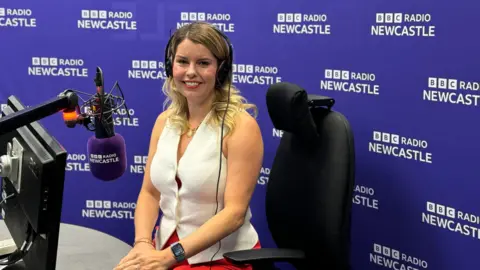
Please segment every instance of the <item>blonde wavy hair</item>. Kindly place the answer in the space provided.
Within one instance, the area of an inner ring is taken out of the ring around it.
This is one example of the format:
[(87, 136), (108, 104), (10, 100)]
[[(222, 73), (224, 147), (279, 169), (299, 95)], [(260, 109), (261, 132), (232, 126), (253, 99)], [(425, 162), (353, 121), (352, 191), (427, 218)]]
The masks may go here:
[[(229, 48), (225, 40), (211, 24), (203, 22), (197, 22), (185, 25), (177, 30), (173, 35), (167, 55), (173, 67), (174, 59), (178, 45), (187, 38), (194, 43), (204, 45), (213, 55), (216, 58), (219, 69), (221, 63), (233, 63), (232, 59), (229, 59)], [(212, 114), (207, 123), (220, 126), (225, 112), (227, 108), (228, 95), (230, 87), (230, 96), (229, 103), (224, 122), (225, 128), (224, 137), (235, 129), (235, 117), (238, 112), (245, 111), (252, 109), (254, 118), (258, 116), (258, 109), (254, 104), (248, 103), (246, 99), (241, 95), (239, 90), (232, 84), (232, 65), (228, 66), (229, 74), (222, 85), (215, 84), (215, 98), (212, 107)], [(181, 130), (181, 135), (189, 130), (188, 117), (188, 106), (186, 98), (177, 90), (174, 81), (172, 77), (168, 77), (165, 81), (162, 90), (166, 97), (163, 108), (170, 111), (169, 116), (170, 124)]]

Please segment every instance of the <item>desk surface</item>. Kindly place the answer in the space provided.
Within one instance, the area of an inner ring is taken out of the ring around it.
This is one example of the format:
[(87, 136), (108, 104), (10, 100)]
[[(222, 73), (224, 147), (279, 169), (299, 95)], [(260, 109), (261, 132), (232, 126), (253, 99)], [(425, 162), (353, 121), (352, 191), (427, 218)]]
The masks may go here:
[[(130, 251), (132, 247), (124, 242), (116, 238), (102, 232), (96, 230), (75, 225), (67, 224), (62, 223), (60, 227), (59, 244), (57, 255), (57, 265), (56, 269), (61, 270), (65, 269), (72, 270), (96, 270), (113, 269), (124, 256)], [(11, 238), (8, 230), (3, 220), (0, 220), (0, 240)], [(5, 267), (0, 266), (0, 269), (4, 269)], [(13, 270), (14, 268), (8, 268)]]

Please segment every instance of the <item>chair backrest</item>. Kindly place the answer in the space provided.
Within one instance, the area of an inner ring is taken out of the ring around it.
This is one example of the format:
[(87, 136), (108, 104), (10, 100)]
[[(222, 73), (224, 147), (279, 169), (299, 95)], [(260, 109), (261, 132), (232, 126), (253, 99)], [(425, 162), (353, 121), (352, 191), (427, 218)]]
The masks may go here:
[[(307, 258), (306, 269), (350, 269), (350, 230), (352, 199), (354, 186), (355, 164), (354, 141), (348, 120), (341, 113), (331, 110), (332, 102), (329, 107), (316, 107), (315, 104), (334, 100), (319, 96), (309, 95), (297, 85), (283, 82), (271, 86), (267, 93), (267, 106), (270, 117), (276, 129), (284, 131), (273, 162), (266, 191), (266, 212), (268, 225), (273, 238), (279, 248), (299, 249), (305, 252)], [(300, 265), (295, 265), (297, 269), (305, 269)]]

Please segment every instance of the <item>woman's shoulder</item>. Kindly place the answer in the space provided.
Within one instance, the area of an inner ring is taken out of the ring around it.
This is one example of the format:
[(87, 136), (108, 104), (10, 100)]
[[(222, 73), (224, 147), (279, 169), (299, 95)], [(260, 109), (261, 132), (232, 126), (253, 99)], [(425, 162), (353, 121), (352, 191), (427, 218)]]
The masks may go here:
[(256, 136), (261, 134), (260, 133), (260, 128), (258, 123), (255, 117), (254, 117), (249, 113), (245, 110), (240, 110), (240, 111), (236, 113), (234, 118), (235, 126), (231, 135), (231, 137), (239, 137), (255, 135), (254, 137), (257, 138)]
[(159, 114), (156, 119), (154, 124), (153, 131), (154, 134), (159, 135), (161, 134), (163, 130), (167, 123), (168, 119), (171, 114), (171, 110), (169, 109), (167, 109)]
[(157, 117), (157, 121), (162, 122), (160, 123), (165, 123), (167, 119), (171, 116), (173, 110), (171, 109), (166, 109), (166, 110), (160, 113)]
[(263, 140), (260, 127), (255, 118), (246, 111), (241, 111), (236, 114), (234, 118), (235, 126), (232, 132), (226, 136), (225, 145), (226, 154), (231, 157), (232, 153), (237, 158), (242, 157), (246, 157), (250, 155), (258, 153), (261, 154), (263, 153)]
[(239, 109), (237, 113), (235, 115), (235, 121), (237, 124), (244, 125), (258, 125), (256, 118), (250, 114), (247, 110), (243, 109)]

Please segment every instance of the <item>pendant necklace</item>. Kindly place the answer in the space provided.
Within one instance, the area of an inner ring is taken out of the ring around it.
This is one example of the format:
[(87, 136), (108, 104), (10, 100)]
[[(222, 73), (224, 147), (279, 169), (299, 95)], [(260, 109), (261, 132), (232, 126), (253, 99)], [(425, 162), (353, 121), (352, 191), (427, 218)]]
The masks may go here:
[(197, 127), (193, 129), (189, 127), (188, 132), (187, 130), (187, 135), (188, 137), (192, 137), (195, 133), (197, 130), (199, 126), (197, 126)]

